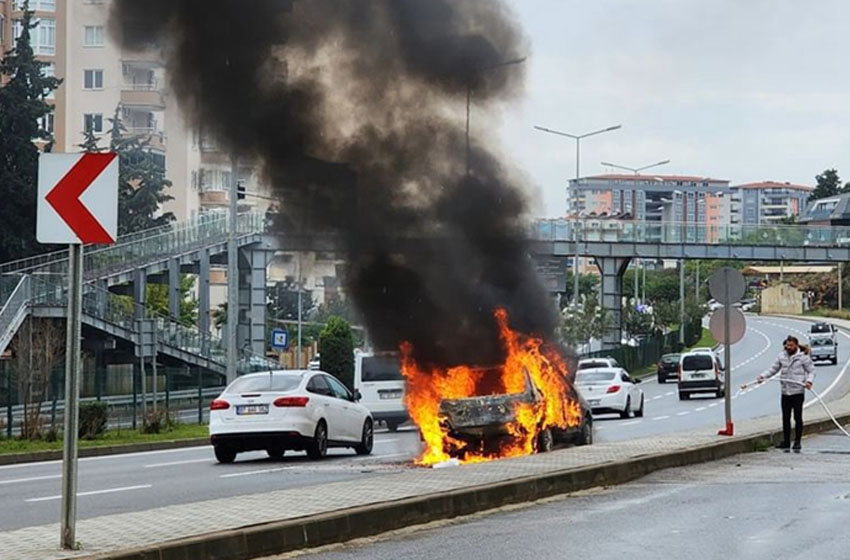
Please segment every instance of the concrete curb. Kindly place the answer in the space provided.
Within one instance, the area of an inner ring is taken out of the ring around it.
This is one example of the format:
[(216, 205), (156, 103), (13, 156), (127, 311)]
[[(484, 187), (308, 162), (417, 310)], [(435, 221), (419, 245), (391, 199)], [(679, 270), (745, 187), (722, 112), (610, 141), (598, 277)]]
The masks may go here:
[[(336, 511), (318, 515), (227, 530), (121, 551), (91, 555), (82, 558), (93, 560), (192, 560), (201, 558), (220, 560), (246, 560), (367, 537), (406, 527), (467, 515), (508, 505), (533, 501), (595, 487), (626, 483), (658, 470), (716, 460), (737, 454), (756, 451), (762, 442), (775, 444), (782, 432), (772, 430), (666, 453), (649, 454), (622, 461), (558, 471), (491, 484)], [(829, 430), (835, 425), (828, 419), (807, 423), (805, 433), (809, 435)], [(850, 422), (849, 413), (837, 418), (843, 424)]]
[[(174, 449), (184, 447), (195, 447), (209, 445), (209, 438), (193, 438), (189, 439), (150, 442), (96, 447), (80, 448), (78, 452), (79, 457), (91, 457), (150, 451)], [(49, 461), (62, 459), (63, 452), (60, 450), (4, 454), (0, 455), (0, 466), (24, 463)]]

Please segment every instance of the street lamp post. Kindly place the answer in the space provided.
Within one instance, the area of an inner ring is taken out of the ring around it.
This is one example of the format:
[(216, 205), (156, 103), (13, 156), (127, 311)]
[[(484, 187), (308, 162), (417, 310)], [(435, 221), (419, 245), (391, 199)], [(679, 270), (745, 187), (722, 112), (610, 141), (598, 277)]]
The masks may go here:
[(468, 176), (470, 172), (471, 142), (470, 141), (470, 122), (471, 118), (470, 114), (471, 108), (472, 84), (472, 75), (479, 74), (512, 65), (516, 65), (524, 63), (528, 57), (519, 58), (505, 61), (490, 66), (482, 67), (473, 69), (467, 82), (466, 109), (466, 175)]
[[(580, 178), (580, 141), (585, 138), (620, 129), (623, 126), (618, 124), (610, 127), (582, 134), (573, 134), (538, 126), (533, 127), (540, 131), (573, 139), (576, 141), (576, 154), (575, 177), (577, 186)], [(574, 235), (575, 249), (576, 249), (573, 268), (574, 286), (573, 302), (577, 307), (579, 300), (579, 258), (578, 239), (576, 230), (578, 226), (574, 224), (573, 229)]]
[[(614, 167), (618, 169), (625, 169), (626, 171), (630, 171), (636, 175), (639, 175), (641, 171), (645, 171), (649, 169), (670, 163), (669, 158), (664, 160), (641, 167), (630, 167), (626, 165), (621, 165), (604, 161), (600, 163), (607, 167)], [(636, 257), (635, 262), (635, 302), (640, 301), (637, 295), (638, 291), (638, 260)]]

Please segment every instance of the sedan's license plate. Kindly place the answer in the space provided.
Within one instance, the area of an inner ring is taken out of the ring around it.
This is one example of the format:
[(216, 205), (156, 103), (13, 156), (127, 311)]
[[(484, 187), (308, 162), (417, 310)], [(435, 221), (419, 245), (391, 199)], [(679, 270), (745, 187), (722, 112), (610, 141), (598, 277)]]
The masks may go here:
[(701, 373), (695, 373), (691, 375), (694, 378), (704, 378), (708, 375)]
[(267, 404), (260, 405), (238, 405), (236, 408), (237, 415), (253, 415), (268, 414), (269, 408)]
[(383, 391), (379, 392), (380, 399), (397, 399), (402, 397), (402, 391)]
[(595, 406), (600, 404), (600, 400), (598, 399), (593, 399), (588, 401), (590, 406)]

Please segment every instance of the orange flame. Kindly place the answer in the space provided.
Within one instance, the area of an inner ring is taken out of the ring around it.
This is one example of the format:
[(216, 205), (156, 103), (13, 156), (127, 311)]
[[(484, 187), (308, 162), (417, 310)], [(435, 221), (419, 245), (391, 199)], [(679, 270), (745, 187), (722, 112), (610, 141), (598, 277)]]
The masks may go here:
[[(507, 310), (497, 309), (494, 314), (500, 329), (500, 337), (506, 351), (506, 360), (496, 369), (502, 374), (497, 383), (484, 378), (484, 371), (473, 366), (459, 366), (447, 369), (424, 369), (418, 366), (412, 357), (414, 348), (408, 343), (401, 344), (402, 371), (407, 381), (405, 403), (424, 440), (424, 450), (416, 462), (421, 465), (432, 465), (457, 457), (464, 463), (482, 462), (501, 458), (528, 455), (534, 452), (536, 440), (541, 430), (552, 428), (561, 429), (579, 426), (582, 413), (580, 404), (572, 398), (564, 360), (554, 349), (545, 345), (542, 339), (521, 334), (509, 328)], [(491, 388), (495, 385), (498, 389), (495, 393), (522, 393), (526, 388), (526, 372), (543, 399), (539, 405), (519, 404), (514, 411), (515, 422), (505, 428), (511, 437), (495, 451), (482, 448), (471, 449), (467, 442), (452, 438), (440, 419), (440, 402), (445, 399), (461, 399), (480, 395), (480, 388), (484, 382)]]

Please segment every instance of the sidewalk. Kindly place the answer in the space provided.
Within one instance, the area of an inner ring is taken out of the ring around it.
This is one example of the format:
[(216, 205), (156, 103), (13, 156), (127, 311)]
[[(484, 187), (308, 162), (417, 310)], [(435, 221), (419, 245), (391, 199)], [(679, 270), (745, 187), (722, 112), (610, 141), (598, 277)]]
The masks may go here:
[[(297, 527), (300, 546), (314, 546), (340, 537), (339, 521), (330, 519), (332, 513), (357, 508), (343, 518), (348, 535), (357, 531), (350, 528), (365, 512), (370, 520), (388, 518), (387, 508), (393, 509), (391, 525), (400, 526), (421, 522), (421, 505), (410, 505), (410, 516), (404, 516), (406, 504), (398, 501), (421, 497), (453, 495), (453, 512), (440, 511), (436, 516), (443, 518), (495, 507), (483, 496), (494, 488), (521, 478), (522, 488), (533, 488), (537, 496), (557, 493), (553, 476), (580, 472), (585, 487), (619, 483), (661, 468), (709, 460), (751, 449), (754, 436), (772, 437), (778, 430), (779, 418), (775, 416), (754, 419), (736, 425), (737, 436), (731, 438), (714, 435), (722, 423), (722, 409), (718, 408), (716, 428), (566, 449), (544, 454), (483, 464), (434, 470), (415, 468), (393, 475), (199, 502), (78, 521), (77, 536), (85, 550), (74, 553), (58, 551), (59, 524), (32, 527), (0, 533), (1, 557), (19, 560), (113, 557), (113, 553), (147, 547), (153, 550), (134, 554), (132, 558), (207, 558), (200, 553), (204, 546), (215, 547), (217, 557), (230, 558), (230, 551), (244, 545), (248, 531), (257, 534), (259, 525), (325, 514), (323, 527)], [(191, 548), (180, 552), (159, 550), (157, 544), (192, 537)], [(835, 415), (850, 418), (850, 399), (850, 394), (828, 404)], [(808, 427), (827, 417), (821, 406), (815, 406), (806, 412)], [(526, 501), (514, 487), (513, 502)], [(669, 458), (684, 451), (694, 451), (687, 457)], [(273, 544), (295, 546), (279, 537)], [(620, 474), (613, 480), (607, 478), (614, 468)], [(511, 496), (502, 499), (506, 503), (511, 502)], [(215, 544), (202, 544), (212, 539)]]

